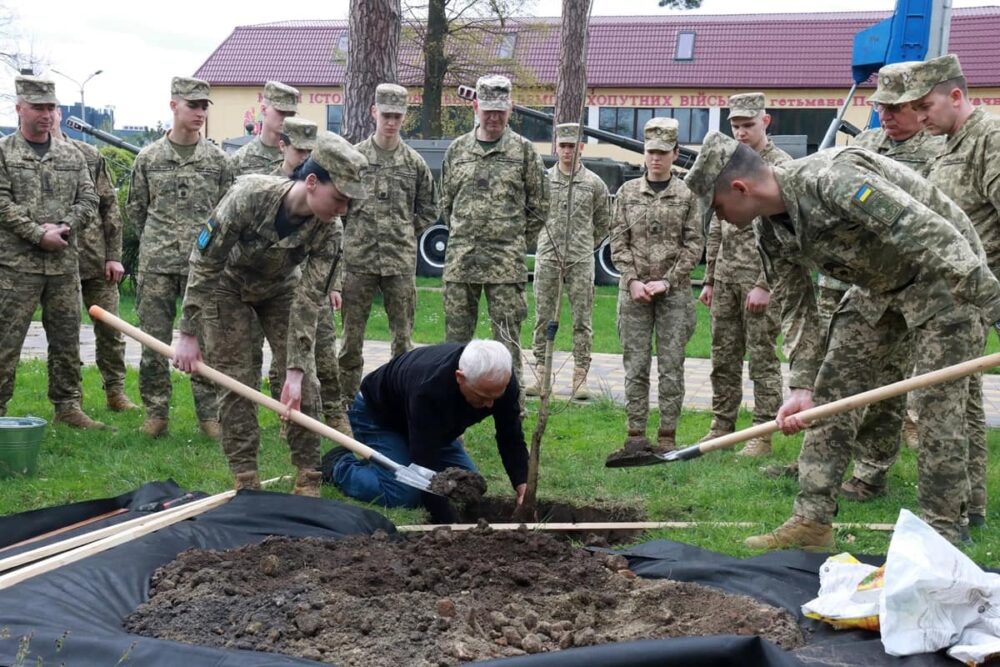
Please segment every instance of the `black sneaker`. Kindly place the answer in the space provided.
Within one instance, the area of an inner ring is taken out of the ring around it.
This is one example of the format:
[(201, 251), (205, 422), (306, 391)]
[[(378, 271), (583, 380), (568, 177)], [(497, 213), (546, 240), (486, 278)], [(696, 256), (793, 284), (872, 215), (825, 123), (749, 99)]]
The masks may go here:
[(335, 446), (322, 456), (321, 464), (322, 479), (324, 483), (334, 484), (334, 470), (339, 460), (343, 457), (353, 453), (346, 448), (341, 446)]

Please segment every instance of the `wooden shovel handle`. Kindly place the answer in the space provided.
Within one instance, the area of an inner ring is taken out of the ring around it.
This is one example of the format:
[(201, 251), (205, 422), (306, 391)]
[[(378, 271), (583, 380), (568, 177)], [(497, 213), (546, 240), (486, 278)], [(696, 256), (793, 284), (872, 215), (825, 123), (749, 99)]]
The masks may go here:
[[(810, 423), (916, 390), (964, 377), (1000, 365), (1000, 353), (995, 353), (929, 372), (808, 409), (796, 414), (805, 422)], [(727, 448), (755, 437), (766, 436), (780, 430), (776, 421), (771, 421), (706, 441), (697, 446), (701, 454), (720, 449)]]
[[(201, 376), (239, 395), (283, 416), (287, 415), (289, 420), (321, 436), (334, 441), (365, 459), (369, 459), (375, 453), (373, 449), (362, 443), (297, 410), (290, 410), (280, 402), (201, 362), (196, 364), (196, 372)], [(100, 321), (130, 337), (165, 357), (173, 359), (174, 353), (172, 347), (95, 305), (88, 310), (91, 317)]]

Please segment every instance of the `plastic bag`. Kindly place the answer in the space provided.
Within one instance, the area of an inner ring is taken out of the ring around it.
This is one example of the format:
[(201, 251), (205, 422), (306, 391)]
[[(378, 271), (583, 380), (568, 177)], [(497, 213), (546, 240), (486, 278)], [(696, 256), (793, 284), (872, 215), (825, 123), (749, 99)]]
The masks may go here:
[(825, 622), (837, 629), (859, 628), (874, 631), (879, 631), (879, 599), (881, 594), (883, 569), (862, 563), (848, 553), (841, 553), (826, 560), (819, 570), (820, 587), (816, 598), (802, 606), (802, 612), (807, 617)]

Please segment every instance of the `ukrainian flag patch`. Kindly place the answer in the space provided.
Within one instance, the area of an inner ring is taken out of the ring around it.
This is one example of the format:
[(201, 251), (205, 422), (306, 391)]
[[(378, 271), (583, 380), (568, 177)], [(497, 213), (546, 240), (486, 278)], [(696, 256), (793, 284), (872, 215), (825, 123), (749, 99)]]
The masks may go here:
[(854, 198), (856, 201), (862, 204), (866, 202), (866, 201), (875, 191), (869, 184), (865, 183), (865, 184), (861, 186), (855, 195)]
[(197, 238), (197, 246), (199, 250), (205, 250), (210, 244), (218, 225), (217, 221), (213, 218), (209, 218), (200, 232)]
[(873, 218), (884, 224), (892, 224), (900, 217), (904, 210), (904, 206), (900, 202), (866, 182), (856, 192), (852, 198), (852, 203), (860, 208)]

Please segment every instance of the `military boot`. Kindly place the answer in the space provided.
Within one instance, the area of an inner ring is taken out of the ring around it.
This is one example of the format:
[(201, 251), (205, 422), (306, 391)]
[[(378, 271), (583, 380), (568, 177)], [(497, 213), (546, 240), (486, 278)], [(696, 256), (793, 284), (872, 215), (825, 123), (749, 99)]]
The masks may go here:
[(771, 478), (791, 477), (794, 478), (798, 477), (799, 470), (797, 461), (786, 465), (774, 464), (760, 467), (758, 471)]
[(750, 439), (746, 445), (740, 451), (736, 453), (736, 456), (745, 457), (764, 457), (769, 456), (772, 452), (772, 448), (771, 435), (761, 436)]
[(145, 435), (152, 438), (157, 438), (165, 435), (168, 431), (168, 420), (164, 418), (147, 416), (141, 428), (141, 432)]
[(215, 419), (208, 419), (199, 421), (199, 427), (202, 433), (207, 437), (217, 441), (221, 440), (221, 427), (219, 421)]
[(344, 434), (353, 439), (353, 432), (348, 417), (344, 412), (340, 411), (329, 415), (325, 418), (326, 425)]
[(655, 448), (656, 452), (660, 454), (664, 454), (676, 449), (676, 434), (675, 430), (669, 430), (661, 427), (658, 431), (658, 436), (657, 445)]
[(735, 430), (732, 426), (723, 425), (713, 418), (709, 432), (698, 441), (698, 444), (700, 444), (719, 437), (730, 434)]
[(869, 483), (857, 477), (852, 477), (841, 485), (841, 495), (847, 499), (859, 502), (865, 502), (881, 496), (885, 495), (886, 489), (884, 485), (880, 486)]
[(916, 422), (907, 410), (904, 420), (901, 433), (904, 444), (909, 448), (915, 450), (918, 448), (919, 439)]
[(593, 396), (588, 386), (587, 382), (588, 368), (576, 366), (574, 370), (572, 385), (572, 399), (579, 401), (589, 401)]
[(663, 461), (655, 456), (657, 452), (642, 430), (630, 430), (622, 448), (615, 451), (608, 455), (605, 463), (605, 467), (633, 467), (657, 464)]
[(526, 396), (536, 397), (541, 395), (542, 379), (544, 372), (544, 365), (536, 365), (534, 375), (535, 378), (533, 382), (525, 387), (524, 392)]
[(299, 468), (292, 494), (317, 498), (321, 496), (320, 487), (322, 479), (322, 472), (317, 470), (304, 468)]
[(77, 406), (70, 407), (61, 409), (56, 412), (53, 419), (53, 423), (61, 423), (76, 429), (88, 429), (99, 430), (107, 427), (104, 423), (94, 420), (87, 415)]
[(261, 486), (259, 476), (257, 470), (236, 473), (234, 487), (236, 491), (245, 490), (252, 490), (257, 491), (261, 490)]
[(749, 537), (743, 542), (747, 548), (757, 550), (799, 549), (812, 552), (830, 552), (835, 545), (831, 524), (814, 521), (798, 515), (794, 515), (781, 526), (770, 533)]
[(139, 407), (130, 400), (123, 390), (118, 389), (116, 390), (110, 390), (106, 392), (106, 400), (108, 409), (114, 412), (123, 412), (133, 410)]

